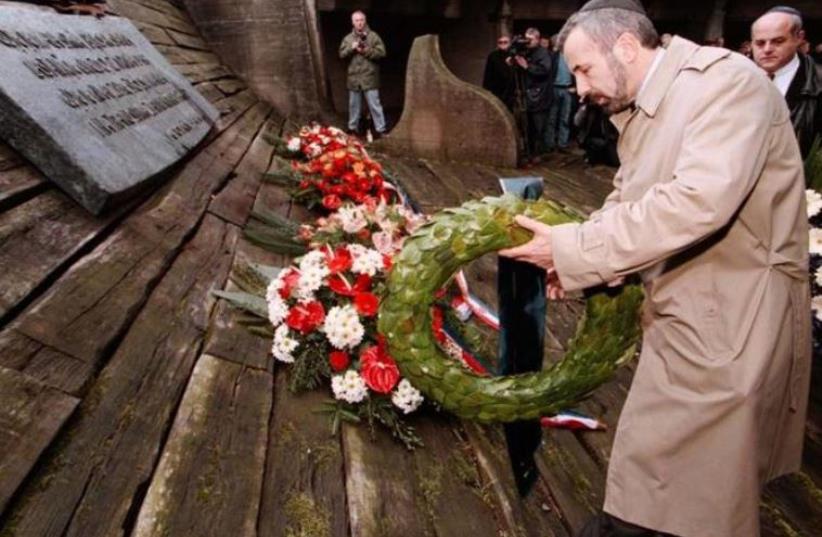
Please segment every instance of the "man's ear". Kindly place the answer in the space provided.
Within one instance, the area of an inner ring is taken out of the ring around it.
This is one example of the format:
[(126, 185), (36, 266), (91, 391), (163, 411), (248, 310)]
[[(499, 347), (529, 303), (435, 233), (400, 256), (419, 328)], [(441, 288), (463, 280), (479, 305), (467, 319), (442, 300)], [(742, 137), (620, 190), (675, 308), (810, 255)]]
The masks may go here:
[(641, 48), (641, 44), (637, 38), (632, 34), (628, 32), (623, 32), (618, 38), (612, 50), (614, 54), (621, 63), (626, 64), (634, 63), (639, 54), (639, 49)]

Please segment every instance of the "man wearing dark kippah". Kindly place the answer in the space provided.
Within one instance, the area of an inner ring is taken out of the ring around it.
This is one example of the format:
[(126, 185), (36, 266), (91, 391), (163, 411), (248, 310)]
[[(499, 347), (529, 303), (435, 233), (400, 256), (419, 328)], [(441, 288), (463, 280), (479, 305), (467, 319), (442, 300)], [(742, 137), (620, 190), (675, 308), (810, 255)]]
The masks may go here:
[(618, 148), (621, 165), (614, 179), (614, 190), (585, 223), (550, 226), (519, 216), (517, 222), (535, 233), (531, 242), (499, 253), (540, 266), (548, 271), (549, 296), (617, 282), (637, 274), (645, 289), (642, 353), (617, 428), (609, 463), (603, 514), (582, 529), (581, 537), (759, 537), (759, 494), (766, 482), (800, 468), (810, 376), (810, 302), (808, 281), (808, 238), (802, 160), (783, 98), (775, 86), (753, 62), (724, 48), (702, 47), (675, 36), (666, 49), (659, 48), (657, 32), (638, 4), (629, 0), (593, 0), (568, 20), (558, 40), (582, 98), (607, 110), (620, 133)]
[(815, 139), (822, 134), (822, 66), (815, 63), (813, 59), (799, 51), (804, 39), (803, 21), (800, 12), (793, 8), (784, 6), (778, 6), (771, 9), (754, 22), (751, 29), (753, 59), (768, 75), (785, 98), (791, 113), (791, 118), (803, 157), (807, 156)]

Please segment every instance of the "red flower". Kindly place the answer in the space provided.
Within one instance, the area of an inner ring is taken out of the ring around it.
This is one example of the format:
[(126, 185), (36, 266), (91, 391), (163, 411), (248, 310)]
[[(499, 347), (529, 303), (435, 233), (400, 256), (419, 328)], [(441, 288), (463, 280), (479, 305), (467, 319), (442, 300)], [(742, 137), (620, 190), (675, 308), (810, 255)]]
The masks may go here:
[(288, 299), (290, 296), (292, 291), (296, 286), (299, 282), (300, 274), (298, 270), (291, 268), (285, 275), (283, 279), (283, 287), (279, 290), (280, 296), (284, 299)]
[(342, 204), (342, 202), (339, 196), (332, 194), (330, 194), (323, 197), (322, 203), (325, 208), (330, 210), (334, 210), (339, 209)]
[(356, 310), (362, 315), (366, 317), (370, 317), (376, 315), (379, 307), (379, 299), (373, 293), (367, 292), (359, 292), (354, 297), (353, 302)]
[(368, 228), (364, 228), (362, 229), (356, 233), (357, 238), (361, 240), (362, 241), (367, 241), (371, 236), (371, 232)]
[(298, 331), (304, 335), (311, 333), (324, 322), (325, 316), (325, 312), (322, 304), (318, 301), (314, 301), (306, 304), (300, 304), (291, 308), (285, 320), (286, 324), (291, 328)]
[(357, 293), (361, 293), (369, 291), (371, 287), (372, 281), (371, 277), (366, 274), (358, 275), (354, 283), (350, 283), (348, 279), (338, 273), (328, 278), (328, 287), (330, 288), (336, 293), (343, 296), (354, 297)]
[(392, 358), (387, 354), (382, 346), (370, 346), (360, 355), (361, 375), (365, 381), (368, 387), (376, 392), (385, 394), (390, 393), (399, 380), (400, 374), (398, 367)]
[(371, 190), (372, 186), (373, 186), (371, 181), (366, 178), (362, 178), (357, 181), (357, 188), (363, 192), (365, 193)]
[(352, 256), (348, 249), (344, 247), (338, 247), (333, 253), (329, 250), (326, 255), (327, 257), (327, 264), (328, 268), (332, 274), (343, 272), (351, 268), (353, 261)]
[(393, 261), (391, 256), (386, 254), (383, 254), (383, 263), (385, 270), (389, 270), (391, 269), (393, 265)]
[(329, 356), (329, 363), (333, 371), (337, 372), (341, 372), (348, 368), (350, 364), (350, 358), (348, 354), (343, 351), (332, 351)]

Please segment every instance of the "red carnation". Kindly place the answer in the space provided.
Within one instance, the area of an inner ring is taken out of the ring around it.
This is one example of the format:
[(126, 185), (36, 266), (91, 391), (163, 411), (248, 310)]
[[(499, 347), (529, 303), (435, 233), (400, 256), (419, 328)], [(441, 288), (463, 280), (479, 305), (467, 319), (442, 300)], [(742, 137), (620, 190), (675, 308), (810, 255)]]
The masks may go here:
[(328, 268), (332, 274), (335, 274), (346, 271), (351, 268), (353, 261), (352, 255), (346, 247), (338, 247), (332, 252), (327, 252), (327, 264)]
[(290, 309), (285, 321), (288, 326), (304, 335), (311, 333), (324, 322), (325, 316), (325, 312), (322, 304), (318, 301), (314, 301), (306, 304), (299, 304)]
[(391, 256), (387, 254), (383, 254), (383, 265), (385, 270), (389, 270), (391, 269), (393, 265), (393, 261)]
[(323, 205), (326, 209), (333, 210), (339, 209), (342, 204), (342, 202), (339, 196), (332, 194), (330, 194), (323, 197), (322, 202)]
[(279, 291), (280, 296), (284, 299), (288, 299), (290, 297), (292, 290), (296, 287), (298, 283), (300, 278), (300, 274), (297, 270), (292, 268), (286, 273), (282, 280), (283, 284), (282, 287)]
[(332, 351), (329, 356), (329, 363), (333, 371), (337, 372), (341, 372), (345, 370), (349, 367), (350, 363), (350, 357), (346, 352), (342, 351)]
[(399, 380), (400, 374), (398, 367), (392, 358), (386, 353), (382, 347), (376, 346), (370, 346), (360, 355), (361, 375), (365, 381), (368, 387), (376, 392), (386, 394), (390, 393)]
[(357, 276), (357, 277), (355, 282), (353, 286), (354, 291), (359, 292), (365, 292), (370, 290), (372, 283), (372, 279), (369, 275), (365, 274), (361, 274)]
[(353, 302), (356, 310), (362, 315), (368, 317), (376, 315), (379, 307), (379, 299), (373, 293), (367, 292), (360, 292), (355, 295)]

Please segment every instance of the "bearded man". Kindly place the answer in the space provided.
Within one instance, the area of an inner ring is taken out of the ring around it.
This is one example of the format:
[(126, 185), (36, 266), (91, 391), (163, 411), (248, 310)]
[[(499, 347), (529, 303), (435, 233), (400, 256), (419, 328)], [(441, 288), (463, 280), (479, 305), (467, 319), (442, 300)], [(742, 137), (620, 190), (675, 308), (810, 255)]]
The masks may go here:
[(786, 105), (778, 89), (754, 63), (726, 49), (703, 47), (675, 36), (666, 50), (659, 47), (657, 33), (641, 6), (630, 0), (592, 0), (568, 20), (560, 35), (560, 44), (582, 98), (606, 109), (620, 132), (618, 149), (621, 165), (604, 205), (584, 223), (549, 226), (519, 216), (518, 222), (535, 233), (530, 243), (500, 253), (551, 271), (549, 294), (598, 286), (638, 273), (646, 291), (643, 315), (643, 346), (637, 369), (618, 424), (609, 465), (603, 514), (582, 531), (584, 536), (758, 537), (760, 491), (767, 481), (800, 468), (810, 373), (810, 301), (807, 277), (808, 241), (802, 162)]

